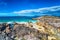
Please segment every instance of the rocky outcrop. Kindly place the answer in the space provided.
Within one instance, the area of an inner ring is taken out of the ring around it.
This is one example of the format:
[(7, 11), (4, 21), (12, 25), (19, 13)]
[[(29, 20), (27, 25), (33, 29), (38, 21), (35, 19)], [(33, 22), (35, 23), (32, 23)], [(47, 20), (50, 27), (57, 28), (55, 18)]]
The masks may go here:
[(48, 24), (53, 26), (56, 27), (60, 27), (60, 18), (59, 17), (49, 16), (44, 16), (36, 18), (33, 19), (40, 21), (38, 22), (43, 22), (48, 23)]
[[(18, 38), (22, 37), (23, 39), (23, 36), (26, 40), (39, 40), (44, 38), (45, 35), (45, 40), (46, 40), (48, 34), (44, 34), (43, 32), (43, 34), (37, 30), (33, 28), (31, 28), (27, 27), (23, 25), (21, 26), (17, 26), (15, 30), (16, 35)], [(28, 39), (27, 38), (28, 36)]]
[(60, 18), (59, 17), (49, 16), (42, 16), (44, 17), (39, 17), (34, 20), (38, 20), (39, 21), (35, 23), (39, 26), (40, 26), (44, 27), (46, 33), (46, 29), (48, 33), (51, 37), (51, 35), (56, 38), (56, 40), (60, 40), (59, 37), (60, 39), (60, 36), (57, 35), (60, 35)]
[[(39, 32), (40, 31), (36, 29), (28, 26), (25, 24), (20, 24), (16, 23), (18, 24), (12, 24), (14, 25), (13, 28), (10, 28), (9, 24), (8, 24), (3, 27), (7, 27), (2, 31), (1, 32), (0, 36), (1, 40), (24, 40), (22, 39), (29, 40), (43, 40), (41, 39), (47, 40), (48, 34), (43, 33)], [(1, 26), (2, 26), (2, 25), (1, 24)], [(28, 37), (28, 38), (27, 39), (27, 37)]]
[(5, 23), (0, 24), (0, 39), (3, 40), (60, 40), (60, 18), (56, 17), (46, 16), (47, 17), (43, 16), (45, 17), (39, 17), (35, 19), (39, 20), (35, 23), (22, 24), (18, 23), (9, 24)]

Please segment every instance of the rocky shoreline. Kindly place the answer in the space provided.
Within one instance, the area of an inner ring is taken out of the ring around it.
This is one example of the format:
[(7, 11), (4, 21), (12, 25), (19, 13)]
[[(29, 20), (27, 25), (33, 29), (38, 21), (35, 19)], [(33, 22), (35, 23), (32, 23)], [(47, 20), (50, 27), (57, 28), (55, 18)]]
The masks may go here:
[[(59, 26), (60, 22), (60, 18), (55, 17), (57, 18), (53, 17), (40, 17), (34, 20), (39, 20), (35, 23), (30, 23), (32, 22), (26, 23), (21, 23), (23, 24), (19, 23), (9, 23), (11, 24), (5, 23), (1, 23), (0, 26), (0, 40), (60, 40), (60, 24)], [(58, 25), (58, 23), (59, 23), (59, 24)]]
[[(38, 40), (42, 39), (42, 35), (44, 38), (44, 36), (47, 37), (48, 34), (42, 33), (35, 29), (27, 26), (28, 25), (22, 24), (17, 24), (19, 23), (12, 24), (15, 26), (12, 28), (10, 28), (11, 25), (4, 23), (0, 25), (0, 36), (1, 40), (22, 40), (23, 38), (28, 40)], [(3, 27), (3, 25), (4, 25), (4, 26)], [(4, 28), (4, 29), (3, 30), (3, 28)], [(28, 36), (28, 39), (27, 38)], [(45, 39), (46, 39), (47, 38), (45, 38)]]

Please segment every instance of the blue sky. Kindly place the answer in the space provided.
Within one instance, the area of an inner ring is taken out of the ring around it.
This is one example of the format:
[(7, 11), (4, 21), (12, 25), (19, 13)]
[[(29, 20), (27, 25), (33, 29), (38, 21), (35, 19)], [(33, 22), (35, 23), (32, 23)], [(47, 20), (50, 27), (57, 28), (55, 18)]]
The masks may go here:
[[(28, 13), (30, 12), (23, 14), (25, 13), (17, 13), (19, 12), (27, 10), (31, 10), (43, 8), (49, 7), (50, 8), (51, 7), (60, 6), (60, 0), (0, 0), (0, 16), (30, 16), (37, 15), (36, 13), (32, 12)], [(44, 10), (45, 10), (45, 9), (44, 8)], [(39, 12), (39, 14), (40, 14), (40, 13)], [(28, 15), (26, 15), (26, 14), (27, 14)]]

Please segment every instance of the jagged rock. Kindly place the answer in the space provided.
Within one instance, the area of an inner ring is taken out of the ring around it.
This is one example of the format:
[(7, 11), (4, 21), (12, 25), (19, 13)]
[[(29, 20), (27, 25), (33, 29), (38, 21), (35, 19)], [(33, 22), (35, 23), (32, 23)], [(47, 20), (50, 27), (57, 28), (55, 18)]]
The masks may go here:
[[(43, 34), (39, 32), (37, 32), (39, 31), (33, 28), (30, 28), (23, 25), (21, 26), (22, 25), (18, 26), (17, 26), (15, 30), (15, 32), (18, 38), (23, 37), (25, 37), (23, 38), (27, 37), (28, 34), (28, 39), (27, 38), (25, 39), (29, 40), (30, 38), (29, 37), (33, 35), (33, 38), (30, 40), (34, 40), (32, 39), (36, 38), (36, 40), (39, 40), (41, 38), (42, 40), (42, 35), (45, 36), (48, 34), (44, 34), (43, 32)], [(39, 35), (40, 35), (40, 36), (39, 37)]]

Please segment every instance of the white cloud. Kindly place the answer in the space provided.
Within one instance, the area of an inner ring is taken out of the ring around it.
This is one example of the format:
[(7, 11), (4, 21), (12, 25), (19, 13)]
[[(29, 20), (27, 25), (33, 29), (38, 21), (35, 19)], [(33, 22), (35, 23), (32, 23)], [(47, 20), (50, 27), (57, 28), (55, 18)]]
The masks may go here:
[(38, 12), (42, 13), (50, 11), (56, 11), (60, 10), (60, 6), (52, 6), (54, 7), (49, 7), (43, 8), (33, 9), (27, 10), (15, 11), (12, 13), (20, 13), (18, 14), (23, 13), (27, 13)]
[(26, 13), (35, 12), (39, 12), (41, 10), (35, 9), (32, 9), (28, 10), (23, 10), (16, 12), (12, 12), (15, 13)]

